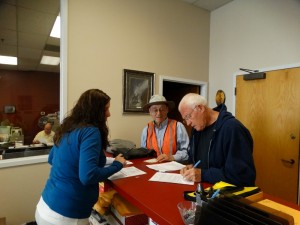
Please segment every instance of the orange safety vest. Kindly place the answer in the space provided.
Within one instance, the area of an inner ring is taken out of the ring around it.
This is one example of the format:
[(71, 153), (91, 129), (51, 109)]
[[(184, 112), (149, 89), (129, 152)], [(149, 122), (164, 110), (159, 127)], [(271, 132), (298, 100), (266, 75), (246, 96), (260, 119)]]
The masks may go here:
[(169, 119), (168, 118), (168, 122), (167, 127), (164, 134), (163, 140), (163, 144), (161, 150), (159, 148), (156, 136), (154, 122), (149, 122), (148, 124), (146, 145), (148, 149), (153, 149), (157, 152), (157, 156), (161, 154), (173, 155), (176, 153), (177, 147), (177, 140), (176, 136), (177, 130), (177, 121)]

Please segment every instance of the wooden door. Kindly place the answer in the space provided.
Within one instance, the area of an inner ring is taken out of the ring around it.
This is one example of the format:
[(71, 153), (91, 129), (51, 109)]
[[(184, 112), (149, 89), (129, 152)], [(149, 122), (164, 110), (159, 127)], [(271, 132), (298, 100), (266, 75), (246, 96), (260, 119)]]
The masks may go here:
[(254, 157), (257, 174), (256, 185), (260, 187), (264, 192), (281, 198), (291, 202), (297, 203), (298, 196), (299, 174), (299, 150), (300, 118), (300, 68), (294, 68), (290, 69), (286, 69), (266, 72), (266, 79), (252, 80), (245, 81), (242, 75), (236, 77), (236, 116), (250, 131), (254, 140)]

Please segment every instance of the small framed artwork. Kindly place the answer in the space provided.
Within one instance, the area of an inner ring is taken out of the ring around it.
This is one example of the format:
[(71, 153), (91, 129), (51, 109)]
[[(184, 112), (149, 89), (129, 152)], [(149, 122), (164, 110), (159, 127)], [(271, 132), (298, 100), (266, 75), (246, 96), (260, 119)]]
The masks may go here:
[(5, 105), (4, 108), (4, 113), (10, 114), (8, 113), (15, 113), (16, 109), (15, 110), (15, 106), (11, 105)]
[(123, 90), (123, 113), (146, 113), (144, 112), (143, 111), (143, 106), (148, 103), (150, 99), (153, 94), (154, 88), (154, 73), (134, 70), (124, 69)]

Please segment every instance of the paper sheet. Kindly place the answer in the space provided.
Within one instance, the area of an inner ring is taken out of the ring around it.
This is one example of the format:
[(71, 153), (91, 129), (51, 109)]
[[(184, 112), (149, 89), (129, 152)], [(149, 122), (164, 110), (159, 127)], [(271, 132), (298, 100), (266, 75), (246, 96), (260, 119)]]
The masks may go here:
[(150, 159), (144, 160), (145, 163), (157, 163), (157, 159), (155, 158)]
[[(106, 163), (105, 167), (106, 167), (112, 164), (115, 159), (116, 158), (110, 157), (106, 157)], [(126, 165), (129, 165), (134, 164), (132, 162), (127, 160), (126, 163)]]
[(174, 171), (182, 169), (182, 168), (186, 166), (182, 164), (174, 161), (170, 161), (172, 162), (161, 163), (152, 165), (145, 165), (151, 169), (161, 172)]
[(194, 183), (193, 181), (189, 181), (185, 180), (181, 174), (169, 173), (158, 172), (154, 174), (149, 180), (150, 181), (165, 182), (170, 183), (185, 184), (190, 185), (194, 185)]
[(107, 179), (112, 180), (123, 178), (134, 176), (146, 174), (147, 173), (133, 166), (129, 166), (131, 167), (126, 167), (122, 169), (118, 172), (114, 174)]
[(258, 203), (269, 207), (288, 214), (293, 216), (294, 218), (294, 225), (300, 225), (300, 211), (297, 210), (284, 205), (278, 203), (270, 200), (269, 199), (265, 199), (258, 202)]
[(106, 165), (109, 165), (113, 163), (114, 159), (113, 157), (106, 157)]

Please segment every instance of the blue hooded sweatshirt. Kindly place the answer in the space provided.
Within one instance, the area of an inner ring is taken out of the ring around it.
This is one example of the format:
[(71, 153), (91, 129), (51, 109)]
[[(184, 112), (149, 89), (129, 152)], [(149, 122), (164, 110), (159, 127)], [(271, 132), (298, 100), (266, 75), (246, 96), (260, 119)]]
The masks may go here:
[[(224, 104), (222, 104), (212, 110), (218, 111), (219, 115), (214, 125), (212, 139), (211, 137), (207, 157), (208, 167), (201, 170), (201, 178), (203, 182), (207, 182), (213, 184), (217, 182), (222, 181), (238, 186), (255, 186), (256, 172), (252, 152), (253, 154), (253, 140), (248, 129), (229, 112)], [(201, 151), (198, 145), (201, 134), (202, 131), (198, 131), (193, 128), (189, 146), (193, 146), (189, 150), (189, 161), (193, 164), (200, 159), (195, 158), (195, 151)]]

